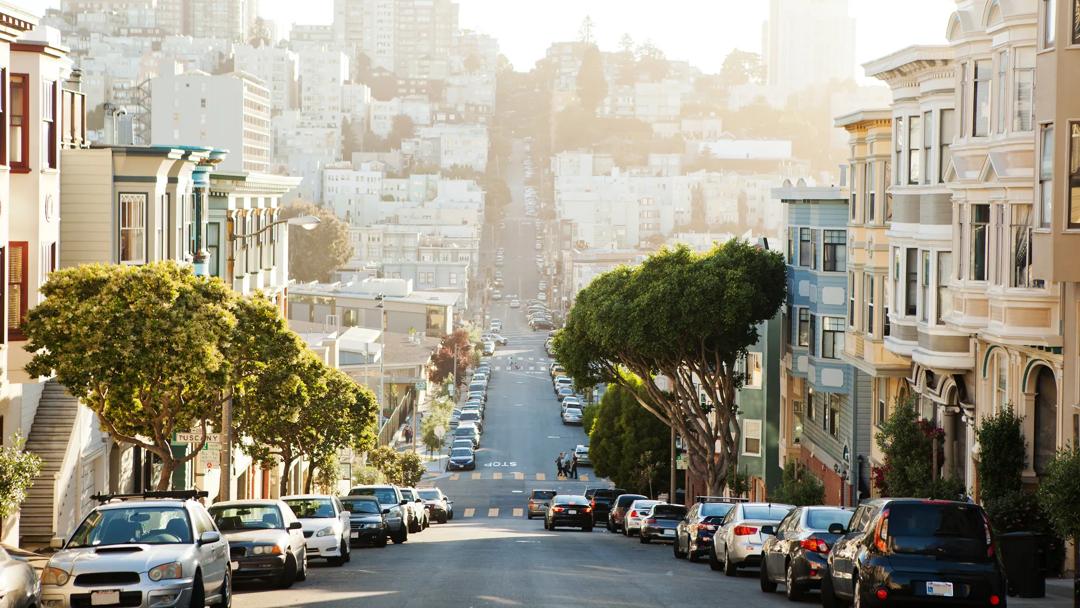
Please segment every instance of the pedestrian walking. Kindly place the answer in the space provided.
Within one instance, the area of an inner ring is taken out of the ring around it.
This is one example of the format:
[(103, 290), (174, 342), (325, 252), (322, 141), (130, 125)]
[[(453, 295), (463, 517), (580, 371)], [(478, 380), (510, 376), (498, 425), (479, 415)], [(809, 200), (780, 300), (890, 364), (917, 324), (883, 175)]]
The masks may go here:
[(557, 473), (557, 478), (561, 477), (564, 472), (564, 453), (561, 451), (556, 459)]
[(569, 473), (568, 477), (572, 477), (574, 479), (578, 479), (578, 475), (577, 471), (578, 465), (578, 458), (576, 452), (571, 459), (569, 469)]

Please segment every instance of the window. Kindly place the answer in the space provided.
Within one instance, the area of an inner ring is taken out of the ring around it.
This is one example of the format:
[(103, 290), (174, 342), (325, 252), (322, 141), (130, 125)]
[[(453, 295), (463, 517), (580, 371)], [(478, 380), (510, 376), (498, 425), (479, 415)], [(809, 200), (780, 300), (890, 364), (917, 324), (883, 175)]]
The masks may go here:
[(995, 355), (995, 365), (993, 375), (993, 402), (994, 412), (1000, 412), (1007, 403), (1008, 356), (1002, 351), (998, 351)]
[(990, 123), (992, 71), (991, 60), (977, 60), (975, 64), (972, 118), (972, 135), (976, 137), (988, 136)]
[(805, 400), (806, 406), (807, 419), (811, 421), (815, 420), (816, 409), (815, 405), (815, 401), (813, 392), (811, 392), (807, 395), (807, 399)]
[(1039, 216), (1040, 227), (1047, 228), (1051, 227), (1053, 202), (1053, 162), (1054, 124), (1046, 124), (1041, 126), (1040, 141), (1039, 186), (1040, 207)]
[(826, 424), (830, 435), (834, 438), (838, 438), (839, 432), (839, 425), (840, 411), (843, 397), (839, 394), (835, 393), (828, 393), (827, 398), (828, 410)]
[(875, 309), (875, 279), (872, 273), (866, 273), (864, 276), (864, 297), (866, 304), (866, 309), (865, 330), (868, 335), (873, 335), (874, 331), (875, 319), (874, 315)]
[(1074, 0), (1073, 9), (1072, 45), (1080, 45), (1080, 0)]
[(857, 195), (856, 164), (852, 163), (849, 170), (850, 180), (849, 190), (850, 194), (849, 206), (850, 218), (853, 222), (856, 219)]
[(837, 317), (824, 317), (822, 324), (822, 350), (821, 354), (822, 358), (826, 358), (835, 359), (839, 358), (844, 346), (844, 322), (843, 318)]
[(58, 119), (56, 110), (57, 100), (57, 83), (53, 81), (42, 81), (41, 113), (42, 117), (41, 134), (41, 144), (42, 166), (54, 169), (58, 167), (57, 160), (57, 125)]
[(29, 147), (29, 128), (25, 121), (29, 113), (29, 97), (26, 87), (29, 79), (27, 74), (13, 74), (10, 78), (10, 92), (11, 102), (9, 118), (9, 130), (10, 140), (9, 159), (12, 168), (23, 172), (29, 171), (29, 162), (26, 154)]
[(221, 277), (219, 265), (220, 255), (220, 244), (221, 224), (217, 222), (209, 222), (206, 227), (206, 248), (208, 252), (209, 276)]
[(21, 326), (25, 320), (28, 307), (28, 243), (24, 241), (19, 242), (13, 241), (9, 243), (7, 294), (8, 298), (7, 305), (8, 309), (7, 326), (8, 340), (22, 340)]
[(942, 324), (944, 316), (952, 307), (952, 297), (947, 285), (948, 278), (951, 274), (952, 270), (952, 253), (943, 251), (938, 253), (938, 264), (936, 282), (937, 280), (936, 295), (936, 320), (937, 324)]
[(951, 159), (951, 144), (955, 134), (954, 113), (956, 112), (952, 109), (942, 109), (939, 116), (939, 152), (938, 183), (944, 183), (947, 167)]
[(921, 167), (921, 183), (928, 184), (931, 182), (930, 172), (931, 164), (931, 155), (933, 135), (934, 131), (933, 126), (933, 113), (930, 111), (926, 111), (923, 116), (922, 134)]
[(921, 278), (921, 297), (919, 314), (920, 320), (924, 322), (928, 320), (929, 307), (928, 304), (930, 291), (930, 252), (925, 250), (921, 252), (922, 265)]
[(895, 170), (895, 174), (893, 182), (896, 186), (902, 184), (902, 171), (903, 161), (902, 157), (905, 137), (904, 125), (904, 121), (903, 117), (896, 117), (895, 122), (894, 149), (895, 160), (894, 164)]
[[(1043, 48), (1054, 48), (1056, 41), (1056, 11), (1056, 0), (1043, 0), (1042, 4), (1044, 13), (1043, 26), (1044, 27), (1042, 35)], [(1074, 6), (1074, 21), (1075, 19), (1075, 8)]]
[(848, 324), (851, 328), (856, 326), (856, 318), (855, 314), (856, 304), (855, 275), (853, 271), (849, 271), (848, 274)]
[(1000, 134), (1004, 134), (1006, 129), (1007, 109), (1005, 103), (1007, 96), (1007, 73), (1009, 61), (1009, 53), (1008, 49), (1004, 49), (997, 54), (997, 91), (996, 95), (997, 115), (996, 132)]
[[(8, 99), (7, 72), (7, 68), (0, 68), (0, 126), (5, 124), (5, 120), (8, 114)], [(8, 133), (6, 128), (0, 128), (0, 165), (7, 165), (7, 143)]]
[(909, 247), (906, 251), (905, 286), (905, 313), (908, 317), (917, 315), (918, 263), (918, 249)]
[(1031, 47), (1025, 47), (1016, 49), (1013, 74), (1014, 74), (1013, 95), (1014, 112), (1012, 130), (1019, 132), (1029, 132), (1033, 130), (1034, 120), (1033, 99), (1035, 64), (1035, 50)]
[(959, 130), (960, 134), (966, 134), (963, 125), (967, 124), (968, 113), (967, 100), (968, 90), (967, 92), (968, 74), (968, 64), (964, 62), (960, 64), (959, 73), (960, 82), (959, 91), (959, 102), (960, 118), (959, 123), (961, 126)]
[(873, 223), (875, 219), (876, 187), (874, 164), (873, 160), (866, 163), (865, 178), (867, 193), (865, 216), (865, 223)]
[(744, 388), (760, 389), (762, 385), (762, 353), (758, 352), (747, 352), (745, 359), (745, 372), (746, 376), (745, 381)]
[(881, 378), (883, 379), (879, 379), (878, 400), (877, 400), (874, 420), (875, 426), (880, 426), (886, 421), (888, 416), (887, 407), (887, 379)]
[(846, 267), (846, 231), (842, 230), (824, 230), (823, 263), (823, 271), (844, 271)]
[(148, 195), (144, 193), (119, 193), (119, 263), (138, 265), (147, 263), (146, 252), (146, 226)]
[(922, 140), (922, 122), (919, 116), (909, 116), (908, 136), (909, 143), (907, 152), (908, 156), (907, 184), (917, 184), (920, 182), (921, 170), (921, 158), (919, 146)]
[(449, 274), (449, 285), (454, 286), (456, 286), (458, 280), (457, 273), (452, 272), (450, 273)]
[(990, 213), (990, 206), (986, 204), (973, 204), (971, 208), (971, 248), (969, 272), (969, 279), (977, 281), (986, 281), (987, 275), (988, 236)]
[(809, 309), (801, 306), (798, 310), (798, 327), (797, 334), (798, 346), (805, 347), (809, 346), (810, 322), (810, 316)]
[(762, 421), (758, 419), (745, 419), (742, 424), (743, 428), (743, 455), (760, 456), (761, 452), (761, 443)]
[(808, 267), (812, 266), (813, 254), (810, 228), (799, 228), (800, 237), (799, 246), (799, 265), (803, 267)]
[(788, 228), (787, 241), (787, 261), (789, 265), (794, 265), (796, 261), (794, 256), (795, 252), (794, 245), (796, 238), (796, 228)]
[(817, 330), (816, 323), (817, 315), (809, 315), (809, 338), (810, 342), (808, 347), (808, 351), (811, 356), (816, 356), (818, 352), (817, 343)]
[[(1033, 284), (1030, 278), (1031, 258), (1031, 234), (1032, 230), (1030, 222), (1031, 206), (1022, 204), (1013, 204), (1011, 208), (1012, 215), (1010, 229), (1013, 245), (1011, 271), (1011, 287), (1028, 287)], [(1004, 236), (1008, 239), (1009, 235)]]
[(1069, 195), (1068, 199), (1069, 219), (1069, 228), (1080, 228), (1080, 122), (1070, 122), (1069, 127), (1070, 136), (1069, 155)]

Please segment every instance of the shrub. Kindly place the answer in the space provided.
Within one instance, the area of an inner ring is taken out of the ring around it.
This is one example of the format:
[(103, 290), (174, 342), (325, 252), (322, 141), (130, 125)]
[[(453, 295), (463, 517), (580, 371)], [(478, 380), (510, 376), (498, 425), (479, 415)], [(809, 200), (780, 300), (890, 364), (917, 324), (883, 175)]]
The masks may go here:
[(0, 517), (7, 517), (15, 513), (26, 498), (28, 491), (40, 471), (41, 459), (35, 454), (23, 451), (24, 441), (16, 434), (14, 445), (0, 448)]
[[(884, 496), (897, 496), (926, 498), (932, 496), (956, 498), (963, 492), (963, 485), (954, 480), (943, 480), (938, 478), (944, 457), (943, 448), (944, 431), (926, 420), (920, 419), (913, 400), (898, 400), (892, 414), (884, 423), (874, 440), (884, 454), (884, 466), (874, 472), (874, 482)], [(935, 452), (938, 470), (934, 470)]]
[(1025, 441), (1022, 428), (1022, 417), (1016, 415), (1011, 407), (1006, 407), (996, 414), (983, 418), (976, 429), (976, 435), (981, 451), (981, 457), (976, 465), (979, 482), (980, 498), (987, 503), (1010, 496), (1015, 503), (1016, 496), (1022, 489), (1022, 474), (1026, 461)]
[(824, 504), (824, 486), (821, 481), (812, 475), (803, 464), (797, 461), (789, 461), (784, 467), (781, 483), (771, 494), (770, 501), (791, 504), (799, 506)]

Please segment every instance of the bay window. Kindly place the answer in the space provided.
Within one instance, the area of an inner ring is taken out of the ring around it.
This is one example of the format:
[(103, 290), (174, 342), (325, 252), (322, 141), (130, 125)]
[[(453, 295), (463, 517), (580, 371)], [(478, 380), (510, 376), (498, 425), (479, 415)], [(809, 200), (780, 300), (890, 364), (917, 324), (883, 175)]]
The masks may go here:
[(973, 84), (974, 82), (972, 116), (972, 135), (976, 137), (988, 136), (990, 123), (992, 73), (991, 60), (979, 60), (975, 62)]
[(921, 172), (920, 151), (919, 147), (922, 140), (922, 126), (921, 117), (917, 116), (909, 116), (908, 135), (908, 145), (907, 184), (918, 184), (920, 181)]
[(944, 183), (947, 167), (951, 159), (951, 144), (955, 135), (955, 111), (952, 109), (941, 109), (939, 117), (939, 150), (938, 183)]
[(822, 343), (821, 358), (838, 359), (844, 347), (844, 320), (840, 317), (823, 317), (822, 324)]
[(58, 167), (57, 156), (58, 131), (57, 94), (57, 83), (53, 81), (42, 81), (41, 86), (41, 115), (42, 119), (41, 130), (41, 161), (43, 167), (54, 169)]
[(866, 304), (866, 309), (865, 330), (867, 335), (873, 335), (874, 331), (875, 321), (874, 315), (875, 309), (875, 276), (869, 272), (864, 275), (864, 297)]
[(1031, 264), (1031, 224), (1030, 220), (1031, 206), (1026, 204), (1015, 204), (1011, 206), (1012, 215), (1010, 231), (1013, 244), (1011, 271), (1011, 287), (1029, 287), (1031, 283), (1029, 275)]
[(893, 177), (893, 183), (896, 185), (902, 185), (903, 150), (905, 137), (904, 122), (904, 117), (895, 117), (894, 152), (895, 159), (894, 163), (895, 173)]
[(799, 307), (797, 310), (797, 319), (798, 325), (797, 334), (798, 346), (805, 347), (809, 346), (810, 324), (810, 313), (808, 308), (804, 307)]
[[(1057, 4), (1056, 0), (1042, 0), (1043, 13), (1044, 13), (1042, 22), (1043, 24), (1042, 41), (1044, 49), (1054, 48), (1056, 41), (1056, 20)], [(1074, 20), (1075, 18), (1075, 9), (1074, 7)]]
[(848, 271), (848, 322), (849, 326), (854, 328), (856, 325), (856, 320), (855, 311), (856, 307), (855, 286), (855, 275), (853, 271)]
[(9, 111), (9, 160), (13, 170), (19, 172), (29, 172), (29, 160), (27, 156), (27, 151), (29, 147), (29, 127), (26, 123), (29, 112), (29, 95), (26, 87), (30, 77), (26, 74), (12, 74), (10, 78), (9, 92), (11, 100)]
[(1080, 122), (1070, 122), (1069, 127), (1070, 138), (1069, 143), (1069, 190), (1068, 194), (1069, 228), (1080, 228)]
[(976, 281), (985, 281), (987, 277), (987, 265), (989, 240), (988, 236), (990, 215), (990, 206), (986, 204), (973, 204), (971, 208), (970, 235), (970, 244), (969, 279)]
[(1012, 129), (1017, 132), (1029, 132), (1033, 130), (1034, 118), (1033, 98), (1035, 71), (1035, 51), (1033, 47), (1024, 47), (1016, 49), (1013, 74), (1013, 93), (1014, 115)]
[(124, 264), (140, 265), (147, 263), (146, 254), (146, 224), (148, 197), (147, 193), (119, 193), (119, 263)]
[(842, 230), (824, 230), (823, 257), (822, 271), (841, 271), (845, 270), (846, 264), (846, 231)]
[(816, 322), (817, 316), (811, 314), (809, 317), (809, 344), (808, 348), (810, 356), (816, 356), (818, 352), (818, 340)]
[(908, 317), (917, 315), (918, 275), (918, 251), (915, 247), (906, 249), (905, 288), (905, 313)]
[(799, 265), (803, 267), (812, 267), (813, 253), (811, 237), (811, 228), (799, 228)]
[(921, 294), (919, 316), (921, 321), (926, 322), (928, 319), (929, 305), (928, 307), (930, 288), (930, 252), (925, 250), (921, 252), (921, 258), (922, 264), (920, 285), (921, 289)]
[(951, 252), (938, 252), (938, 264), (936, 282), (936, 320), (938, 324), (942, 324), (944, 316), (952, 307), (952, 300), (951, 293), (947, 287), (948, 278), (952, 271), (952, 256)]
[(867, 192), (866, 203), (866, 208), (864, 222), (868, 224), (873, 223), (875, 219), (876, 189), (876, 185), (874, 167), (874, 161), (869, 161), (866, 163), (865, 178)]
[(1039, 191), (1038, 195), (1040, 200), (1039, 223), (1040, 227), (1047, 228), (1051, 226), (1053, 202), (1053, 162), (1054, 124), (1046, 124), (1041, 126), (1040, 138), (1039, 183)]
[(995, 105), (997, 105), (997, 113), (996, 132), (1000, 134), (1004, 134), (1006, 129), (1007, 109), (1005, 103), (1007, 96), (1007, 78), (1009, 59), (1009, 49), (1003, 49), (997, 55), (997, 87)]
[(921, 164), (922, 174), (921, 183), (928, 184), (931, 182), (930, 172), (931, 164), (931, 153), (933, 134), (933, 113), (928, 111), (923, 114), (922, 137)]

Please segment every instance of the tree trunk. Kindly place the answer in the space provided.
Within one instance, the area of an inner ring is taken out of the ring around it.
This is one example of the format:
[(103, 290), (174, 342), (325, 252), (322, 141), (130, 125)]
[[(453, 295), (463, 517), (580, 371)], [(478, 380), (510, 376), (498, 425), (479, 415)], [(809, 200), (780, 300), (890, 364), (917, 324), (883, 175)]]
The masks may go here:
[(313, 487), (315, 476), (315, 467), (310, 467), (307, 472), (305, 483), (305, 493), (309, 494), (313, 493)]
[(155, 491), (167, 491), (171, 489), (172, 483), (172, 479), (171, 478), (176, 466), (174, 459), (170, 458), (167, 459), (163, 458), (160, 476), (155, 487)]
[(282, 455), (283, 469), (279, 485), (279, 495), (283, 496), (288, 494), (288, 487), (291, 476), (291, 465), (295, 458), (288, 454)]

